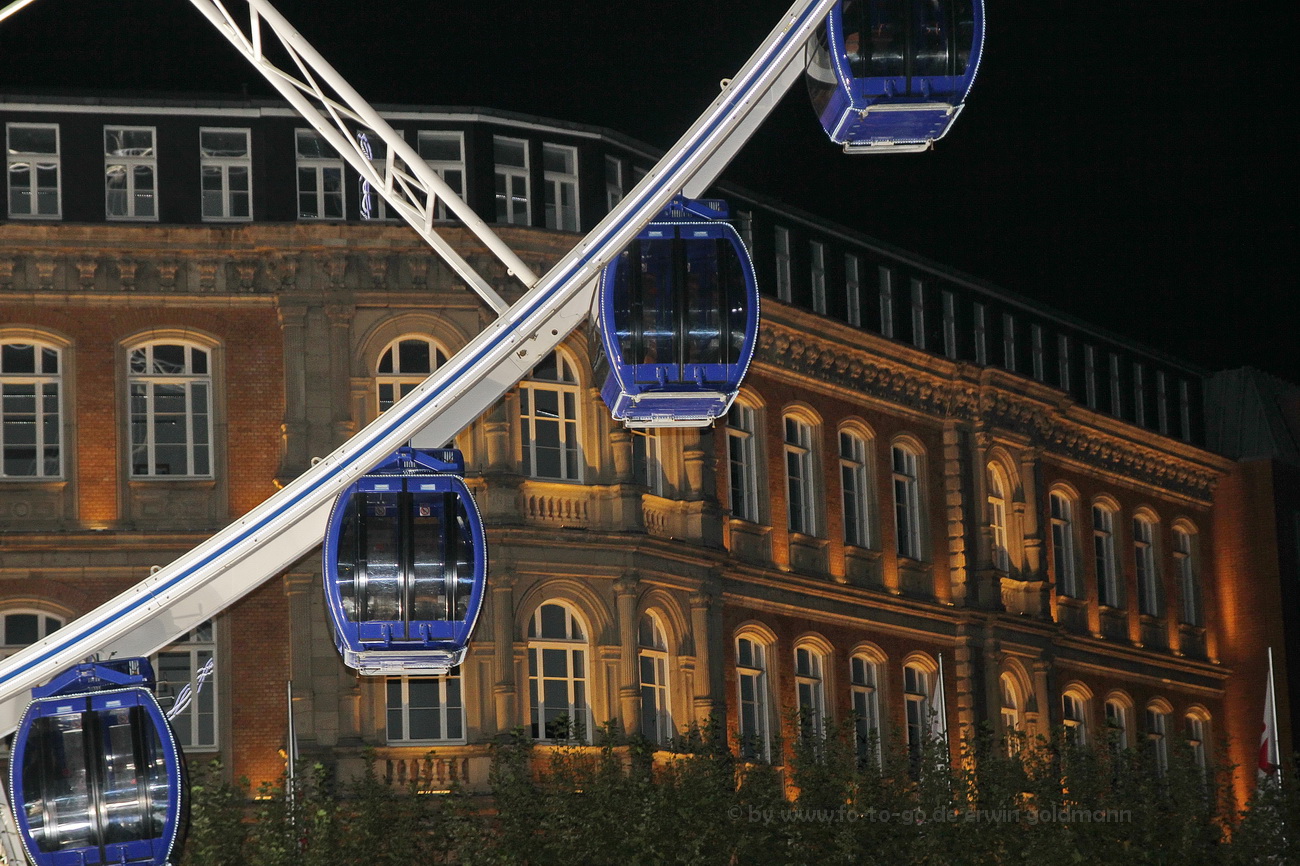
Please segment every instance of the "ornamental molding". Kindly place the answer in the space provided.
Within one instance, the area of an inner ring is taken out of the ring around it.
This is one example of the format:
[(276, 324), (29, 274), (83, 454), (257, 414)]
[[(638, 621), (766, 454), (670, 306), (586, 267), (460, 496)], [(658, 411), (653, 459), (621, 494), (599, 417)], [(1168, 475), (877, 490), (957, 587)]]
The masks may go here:
[(1150, 486), (1203, 505), (1209, 503), (1215, 483), (1224, 471), (1211, 465), (1211, 454), (1203, 461), (1139, 442), (1137, 436), (1156, 442), (1168, 441), (1182, 452), (1189, 446), (1119, 421), (1102, 417), (1107, 426), (1090, 423), (1095, 413), (1079, 408), (1072, 398), (1034, 383), (1024, 384), (1044, 392), (1042, 396), (1011, 390), (1018, 378), (966, 364), (955, 364), (917, 353), (919, 362), (950, 367), (945, 373), (925, 369), (907, 359), (893, 358), (768, 321), (761, 328), (756, 358), (773, 367), (925, 415), (937, 422), (948, 420), (969, 424), (978, 429), (1010, 433), (1043, 453)]

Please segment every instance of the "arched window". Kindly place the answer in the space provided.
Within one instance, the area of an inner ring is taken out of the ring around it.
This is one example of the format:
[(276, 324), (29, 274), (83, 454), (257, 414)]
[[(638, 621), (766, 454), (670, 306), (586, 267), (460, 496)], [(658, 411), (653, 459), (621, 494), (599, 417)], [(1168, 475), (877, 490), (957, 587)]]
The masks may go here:
[(872, 510), (874, 506), (874, 496), (871, 488), (870, 461), (870, 445), (867, 438), (853, 430), (841, 430), (839, 434), (839, 452), (845, 544), (862, 548), (871, 548), (875, 546), (872, 530)]
[(128, 348), (128, 381), (131, 466), (132, 477), (210, 477), (212, 473), (212, 375), (210, 350), (199, 345), (177, 342), (152, 342)]
[(0, 342), (0, 478), (62, 478), (62, 361), (60, 349), (50, 345), (25, 340)]
[(737, 399), (728, 411), (726, 428), (729, 460), (729, 490), (731, 514), (733, 518), (756, 523), (760, 522), (760, 480), (758, 454), (758, 409)]
[(447, 362), (447, 353), (438, 343), (428, 338), (417, 336), (407, 336), (394, 341), (388, 345), (380, 355), (376, 367), (377, 408), (380, 413), (384, 412), (426, 379), (433, 372)]
[(1168, 708), (1160, 704), (1153, 703), (1146, 708), (1146, 735), (1149, 747), (1158, 775), (1163, 777), (1166, 773), (1168, 768), (1168, 722), (1170, 713)]
[(1134, 556), (1139, 602), (1139, 609), (1142, 614), (1159, 617), (1163, 614), (1155, 544), (1155, 522), (1147, 515), (1136, 515), (1132, 521)]
[(1020, 752), (1022, 744), (1022, 724), (1023, 702), (1020, 693), (1020, 689), (1013, 674), (1004, 672), (1000, 677), (1001, 715), (1007, 754), (1013, 756)]
[(991, 556), (994, 569), (1005, 572), (1010, 571), (1010, 560), (1008, 544), (1007, 515), (1007, 494), (1008, 486), (1004, 471), (997, 463), (989, 463), (988, 468), (988, 517), (991, 540)]
[(1130, 748), (1130, 709), (1128, 704), (1117, 697), (1107, 699), (1104, 706), (1106, 725), (1115, 749), (1121, 751)]
[(747, 635), (736, 638), (736, 671), (739, 701), (739, 731), (741, 754), (747, 760), (770, 760), (770, 718), (771, 712), (767, 666), (767, 646), (755, 636)]
[(1087, 718), (1087, 697), (1076, 690), (1067, 690), (1062, 696), (1062, 721), (1065, 731), (1067, 741), (1079, 746), (1085, 746), (1088, 741)]
[(212, 621), (207, 621), (184, 635), (173, 644), (155, 655), (153, 663), (157, 677), (157, 693), (165, 711), (172, 711), (175, 699), (188, 687), (191, 701), (170, 722), (182, 747), (193, 750), (209, 750), (218, 748), (217, 702), (217, 678), (215, 669), (216, 635)]
[(825, 732), (825, 714), (826, 710), (824, 672), (824, 657), (821, 651), (810, 645), (801, 645), (795, 649), (795, 676), (801, 736), (821, 739)]
[(641, 734), (652, 742), (665, 746), (676, 733), (670, 710), (670, 698), (668, 674), (668, 651), (666, 638), (657, 615), (650, 611), (641, 616), (638, 629), (639, 665), (642, 705), (641, 714)]
[(817, 507), (818, 493), (816, 486), (813, 445), (814, 437), (814, 427), (797, 417), (787, 416), (783, 419), (788, 526), (791, 532), (812, 536), (818, 534)]
[(66, 624), (62, 616), (46, 612), (35, 610), (9, 610), (0, 615), (0, 654), (7, 655), (46, 637)]
[(1077, 553), (1075, 548), (1074, 503), (1064, 492), (1054, 491), (1049, 495), (1051, 514), (1051, 525), (1053, 562), (1058, 593), (1077, 599), (1083, 595), (1082, 583), (1079, 578)]
[(892, 448), (892, 472), (895, 512), (897, 549), (899, 556), (916, 560), (922, 560), (921, 504), (920, 500), (919, 455), (910, 445), (896, 443)]
[(528, 632), (528, 649), (530, 673), (530, 723), (532, 736), (541, 741), (565, 740), (588, 741), (591, 728), (588, 688), (588, 647), (585, 627), (569, 605), (549, 601), (539, 606), (530, 621)]
[(932, 680), (930, 671), (916, 663), (909, 663), (904, 666), (903, 685), (908, 753), (914, 768), (918, 769), (930, 728), (930, 713), (932, 690)]
[(878, 684), (879, 680), (879, 661), (863, 653), (857, 653), (850, 658), (850, 685), (856, 737), (856, 754), (859, 762), (874, 761), (878, 766), (882, 760), (882, 749)]
[(1180, 619), (1185, 624), (1197, 626), (1202, 624), (1201, 594), (1198, 573), (1198, 562), (1194, 533), (1186, 527), (1176, 526), (1172, 532), (1173, 557), (1177, 574), (1180, 599)]
[(1194, 763), (1203, 777), (1208, 773), (1208, 749), (1209, 721), (1208, 716), (1199, 711), (1192, 711), (1185, 716), (1186, 732), (1186, 741)]
[(1118, 571), (1115, 554), (1114, 533), (1114, 509), (1104, 503), (1097, 503), (1092, 506), (1093, 537), (1094, 555), (1099, 604), (1103, 606), (1122, 607), (1117, 575)]
[(570, 481), (582, 481), (582, 464), (578, 423), (579, 381), (573, 362), (563, 352), (555, 351), (543, 358), (519, 387), (520, 415), (520, 435), (523, 473), (535, 478)]

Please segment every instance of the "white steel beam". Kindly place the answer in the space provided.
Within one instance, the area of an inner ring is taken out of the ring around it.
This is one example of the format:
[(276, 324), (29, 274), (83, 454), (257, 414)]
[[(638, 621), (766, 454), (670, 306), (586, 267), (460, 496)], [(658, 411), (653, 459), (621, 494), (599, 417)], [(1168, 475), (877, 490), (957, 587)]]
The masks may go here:
[(723, 166), (713, 158), (736, 135), (748, 135), (744, 122), (754, 102), (765, 95), (836, 0), (796, 0), (750, 59), (691, 128), (612, 212), (516, 303), (417, 388), (322, 461), (256, 508), (128, 591), (0, 663), (0, 735), (15, 729), (31, 688), (93, 654), (149, 655), (248, 593), (320, 545), (329, 506), (342, 490), (423, 428), (435, 439), (449, 440), (497, 401), (582, 322), (591, 307), (597, 275), (691, 179), (704, 184), (705, 167), (714, 176)]

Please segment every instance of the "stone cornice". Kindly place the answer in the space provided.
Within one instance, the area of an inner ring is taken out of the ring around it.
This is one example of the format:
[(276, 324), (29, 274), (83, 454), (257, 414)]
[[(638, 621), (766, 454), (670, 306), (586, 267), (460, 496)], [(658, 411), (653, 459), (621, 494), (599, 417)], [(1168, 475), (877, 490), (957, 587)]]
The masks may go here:
[(1085, 409), (1065, 393), (1002, 371), (951, 361), (856, 331), (857, 346), (846, 345), (827, 333), (813, 333), (767, 319), (761, 331), (756, 360), (778, 370), (803, 376), (800, 387), (845, 392), (855, 398), (867, 397), (938, 420), (957, 420), (989, 431), (1011, 433), (1044, 454), (1131, 482), (1154, 487), (1176, 498), (1208, 506), (1216, 481), (1233, 463), (1190, 445)]

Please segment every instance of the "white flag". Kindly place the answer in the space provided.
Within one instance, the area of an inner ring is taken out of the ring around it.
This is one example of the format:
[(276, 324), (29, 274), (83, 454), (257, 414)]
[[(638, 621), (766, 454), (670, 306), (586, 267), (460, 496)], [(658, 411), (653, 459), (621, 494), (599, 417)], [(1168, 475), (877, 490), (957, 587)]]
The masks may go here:
[(1258, 755), (1258, 779), (1261, 783), (1266, 778), (1277, 773), (1280, 768), (1280, 754), (1277, 733), (1274, 681), (1271, 646), (1268, 651), (1268, 678), (1266, 684), (1264, 715)]
[(946, 746), (948, 742), (948, 727), (944, 683), (943, 660), (941, 653), (938, 659), (938, 671), (932, 699), (930, 722), (930, 733), (932, 737), (941, 739)]

